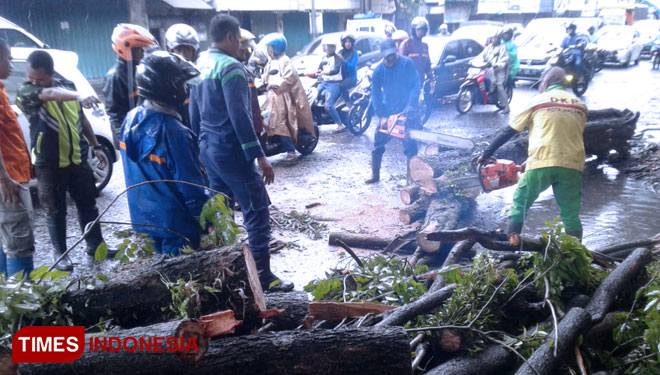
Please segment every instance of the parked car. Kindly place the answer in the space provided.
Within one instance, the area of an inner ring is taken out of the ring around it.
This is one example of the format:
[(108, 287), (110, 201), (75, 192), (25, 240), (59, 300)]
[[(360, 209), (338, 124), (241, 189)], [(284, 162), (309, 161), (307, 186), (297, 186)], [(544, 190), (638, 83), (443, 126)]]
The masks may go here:
[(504, 23), (495, 21), (470, 21), (459, 24), (461, 26), (452, 33), (452, 37), (470, 39), (475, 40), (485, 47), (488, 43), (488, 39), (504, 26)]
[[(16, 25), (0, 17), (0, 38), (6, 38), (11, 48), (14, 68), (8, 79), (3, 82), (11, 103), (15, 103), (16, 94), (18, 89), (27, 79), (25, 70), (26, 60), (30, 53), (39, 48), (49, 48), (46, 44)], [(95, 175), (97, 188), (99, 192), (106, 186), (112, 175), (114, 162), (118, 161), (118, 154), (112, 144), (112, 134), (108, 117), (105, 113), (104, 107), (101, 103), (97, 109), (83, 109), (100, 144), (104, 146), (104, 153), (109, 161), (104, 168), (98, 168), (98, 163), (90, 147), (89, 163)], [(93, 88), (77, 68), (78, 56), (74, 52), (51, 49), (47, 49), (53, 58), (55, 67), (55, 77), (67, 79), (75, 84), (77, 90), (86, 95), (95, 95)], [(29, 150), (30, 148), (29, 123), (27, 119), (16, 105), (11, 105), (17, 115)], [(31, 185), (34, 186), (34, 180)]]
[(660, 20), (650, 19), (648, 20), (643, 20), (637, 21), (633, 24), (633, 28), (640, 33), (640, 38), (644, 45), (642, 51), (642, 58), (650, 58), (652, 43), (656, 36), (660, 34)]
[[(321, 43), (324, 37), (336, 38), (337, 51), (341, 50), (340, 39), (343, 32), (335, 32), (322, 35), (313, 40), (291, 59), (299, 75), (316, 73), (322, 58), (325, 54)], [(358, 51), (359, 56), (357, 68), (359, 69), (380, 60), (380, 42), (386, 37), (375, 33), (352, 33), (356, 40), (354, 48)]]
[(596, 33), (597, 42), (598, 48), (607, 52), (605, 56), (605, 63), (614, 63), (626, 67), (632, 62), (638, 65), (640, 58), (644, 43), (640, 37), (640, 33), (631, 26), (617, 25), (610, 25), (604, 27)]

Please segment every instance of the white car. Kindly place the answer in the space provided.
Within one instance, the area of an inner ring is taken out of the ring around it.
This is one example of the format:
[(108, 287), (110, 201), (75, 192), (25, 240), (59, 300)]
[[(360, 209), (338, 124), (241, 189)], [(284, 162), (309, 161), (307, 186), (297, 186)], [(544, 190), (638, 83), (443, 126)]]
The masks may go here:
[(602, 28), (595, 34), (594, 38), (599, 49), (607, 51), (605, 62), (617, 64), (626, 67), (632, 62), (638, 64), (641, 57), (642, 50), (644, 46), (644, 41), (640, 37), (640, 33), (631, 26), (617, 25), (610, 25)]
[[(27, 80), (25, 68), (26, 60), (30, 53), (37, 49), (45, 48), (53, 58), (55, 67), (55, 77), (64, 78), (74, 83), (78, 91), (86, 95), (95, 95), (94, 89), (77, 68), (78, 56), (74, 52), (51, 49), (45, 44), (23, 29), (0, 17), (0, 37), (8, 41), (11, 48), (13, 70), (8, 79), (4, 81), (5, 87), (11, 103), (15, 102), (17, 90)], [(99, 193), (107, 184), (111, 177), (113, 169), (113, 163), (118, 160), (118, 154), (113, 145), (109, 119), (105, 112), (103, 104), (95, 109), (83, 109), (100, 144), (104, 146), (104, 151), (109, 162), (102, 168), (98, 168), (98, 161), (90, 150), (88, 162), (95, 175), (97, 189)], [(13, 103), (12, 107), (17, 114), (28, 148), (30, 150), (29, 122), (17, 106)]]

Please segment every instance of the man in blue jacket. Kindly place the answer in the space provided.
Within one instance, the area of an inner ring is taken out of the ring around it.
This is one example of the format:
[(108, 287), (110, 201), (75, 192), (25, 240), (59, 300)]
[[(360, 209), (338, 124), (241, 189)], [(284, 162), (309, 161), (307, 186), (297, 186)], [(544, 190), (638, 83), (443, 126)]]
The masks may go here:
[[(413, 62), (410, 58), (403, 56), (398, 56), (395, 42), (388, 38), (381, 43), (380, 49), (383, 60), (375, 69), (372, 76), (372, 103), (377, 119), (377, 124), (387, 120), (390, 115), (406, 112), (406, 127), (412, 129), (419, 127), (418, 103), (421, 88), (417, 71)], [(372, 151), (372, 177), (364, 182), (368, 184), (378, 182), (380, 178), (380, 169), (383, 155), (385, 151), (385, 146), (393, 136), (380, 132), (378, 126), (375, 132), (374, 147)], [(404, 152), (408, 160), (417, 154), (417, 142), (407, 137), (404, 141)]]
[[(249, 246), (254, 258), (262, 287), (265, 291), (288, 290), (293, 289), (293, 284), (279, 279), (271, 272), (269, 251), (270, 229), (269, 200), (265, 185), (273, 182), (274, 178), (273, 168), (266, 158), (253, 127), (251, 115), (251, 106), (248, 82), (244, 68), (238, 60), (240, 53), (240, 29), (238, 21), (233, 17), (226, 15), (217, 15), (212, 19), (209, 29), (212, 45), (198, 60), (202, 81), (191, 90), (190, 116), (193, 129), (199, 129), (200, 156), (209, 176), (211, 188), (225, 192), (229, 196), (234, 196), (240, 204), (248, 234)], [(261, 171), (261, 176), (254, 165), (255, 158)]]
[[(160, 50), (145, 58), (137, 70), (138, 93), (143, 100), (142, 104), (129, 112), (122, 126), (120, 137), (120, 145), (127, 186), (155, 180), (179, 180), (206, 186), (206, 180), (204, 176), (194, 135), (181, 121), (181, 117), (177, 110), (187, 98), (185, 83), (200, 72), (190, 63), (175, 55)], [(204, 188), (177, 183), (153, 183), (134, 188), (128, 191), (129, 210), (135, 231), (148, 234), (153, 241), (157, 253), (167, 255), (178, 255), (181, 248), (188, 245), (195, 249), (199, 248), (201, 230), (198, 218), (207, 199)]]

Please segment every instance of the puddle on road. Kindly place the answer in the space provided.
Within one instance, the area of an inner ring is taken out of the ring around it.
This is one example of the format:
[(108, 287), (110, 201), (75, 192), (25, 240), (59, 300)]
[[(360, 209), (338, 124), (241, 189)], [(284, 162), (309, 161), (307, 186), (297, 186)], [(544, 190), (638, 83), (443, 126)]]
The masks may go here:
[[(584, 172), (581, 209), (581, 218), (584, 231), (584, 244), (592, 250), (615, 243), (647, 238), (660, 232), (660, 217), (657, 210), (660, 205), (660, 196), (639, 180), (630, 178), (622, 172), (607, 165), (593, 166), (588, 165)], [(544, 229), (546, 220), (551, 221), (560, 215), (551, 188), (541, 194), (530, 210), (524, 228), (524, 233), (531, 235), (539, 235)], [(491, 194), (481, 194), (477, 200), (479, 211), (487, 210), (498, 213), (499, 222), (495, 226), (504, 229), (507, 214), (511, 204), (515, 187), (511, 187)]]

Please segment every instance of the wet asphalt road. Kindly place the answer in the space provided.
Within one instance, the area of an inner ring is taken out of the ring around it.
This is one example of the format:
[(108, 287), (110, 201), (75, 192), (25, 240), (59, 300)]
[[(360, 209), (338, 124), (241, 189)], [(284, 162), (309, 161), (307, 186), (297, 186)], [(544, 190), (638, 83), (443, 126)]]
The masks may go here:
[[(384, 159), (380, 184), (364, 185), (362, 181), (370, 175), (369, 161), (374, 129), (373, 124), (366, 134), (356, 137), (349, 133), (333, 134), (332, 127), (322, 127), (321, 139), (315, 152), (292, 163), (285, 163), (281, 154), (270, 158), (276, 173), (275, 183), (268, 188), (274, 206), (284, 212), (297, 211), (307, 213), (329, 227), (322, 240), (311, 240), (306, 235), (279, 228), (273, 228), (273, 237), (295, 245), (273, 256), (273, 268), (279, 274), (295, 282), (297, 290), (316, 277), (323, 276), (325, 271), (349, 260), (343, 250), (327, 246), (327, 233), (332, 230), (392, 237), (412, 227), (400, 225), (398, 211), (403, 206), (399, 198), (399, 190), (405, 186), (405, 158), (400, 142), (389, 142)], [(660, 122), (660, 97), (657, 93), (660, 80), (660, 72), (651, 70), (649, 61), (642, 61), (639, 66), (625, 68), (607, 67), (595, 77), (583, 99), (590, 108), (627, 108), (642, 112), (637, 129), (657, 127)], [(450, 133), (482, 141), (495, 131), (508, 124), (509, 116), (497, 113), (494, 106), (475, 107), (466, 115), (460, 115), (451, 103), (437, 106), (426, 126), (427, 130)], [(490, 229), (502, 227), (513, 188), (491, 196), (479, 196), (477, 214), (468, 224)], [(36, 266), (52, 263), (52, 252), (43, 212), (38, 208), (35, 213)], [(121, 161), (114, 164), (112, 180), (97, 200), (98, 210), (103, 211), (125, 188)], [(101, 270), (110, 275), (119, 266), (117, 261), (105, 261), (100, 265), (85, 255), (83, 245), (73, 250), (76, 273)], [(605, 209), (598, 213), (605, 218), (605, 228), (611, 231), (611, 236), (623, 231), (633, 238), (639, 235), (633, 225), (625, 228), (626, 218), (616, 219), (616, 211)], [(552, 220), (558, 214), (549, 207), (553, 204), (551, 194), (529, 212), (543, 212), (526, 229), (533, 231), (539, 228), (546, 219)], [(126, 198), (121, 195), (103, 217), (104, 221), (126, 222), (130, 220)], [(515, 90), (511, 108), (514, 114), (536, 93), (527, 83), (520, 83)], [(74, 203), (68, 200), (68, 242), (71, 246), (80, 235)], [(120, 240), (112, 233), (127, 226), (103, 225), (104, 236), (111, 247)], [(637, 206), (649, 220), (656, 218), (655, 209), (637, 201)], [(660, 141), (660, 132), (647, 132), (644, 136), (650, 141)], [(618, 196), (598, 196), (599, 201), (616, 201)], [(660, 232), (653, 224), (645, 231), (651, 233)], [(639, 196), (635, 189), (644, 189), (636, 185), (630, 195)], [(313, 203), (321, 204), (307, 210), (305, 206)], [(374, 252), (362, 251), (361, 255), (366, 256)], [(598, 243), (609, 242), (601, 236)], [(648, 199), (655, 199), (656, 195), (652, 192)], [(594, 233), (585, 227), (586, 235)]]

